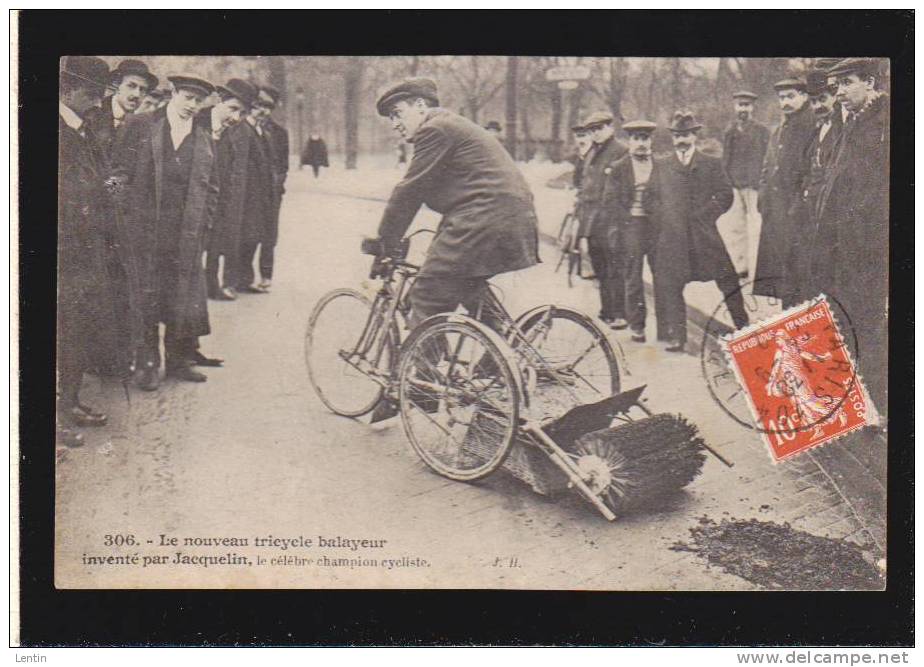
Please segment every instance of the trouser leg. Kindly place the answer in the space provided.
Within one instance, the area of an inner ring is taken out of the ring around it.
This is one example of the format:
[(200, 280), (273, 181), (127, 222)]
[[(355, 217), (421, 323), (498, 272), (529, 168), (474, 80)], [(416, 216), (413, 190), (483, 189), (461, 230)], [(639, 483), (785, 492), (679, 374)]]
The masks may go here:
[(725, 303), (731, 316), (736, 329), (740, 329), (748, 325), (749, 319), (744, 304), (742, 293), (737, 276), (733, 273), (727, 271), (720, 276), (715, 281), (717, 285), (723, 294)]
[(143, 342), (143, 349), (141, 353), (142, 363), (151, 366), (155, 368), (159, 368), (161, 363), (159, 322), (149, 322), (145, 323), (144, 327)]
[(313, 173), (315, 178), (318, 178), (319, 174), (319, 165), (312, 165), (312, 167)]
[(168, 369), (192, 364), (193, 357), (198, 348), (198, 338), (194, 336), (177, 336), (172, 326), (168, 324), (165, 330), (164, 342), (165, 352), (165, 364)]
[(646, 308), (643, 278), (644, 258), (647, 250), (646, 235), (647, 219), (631, 220), (622, 226), (622, 269), (625, 293), (625, 304), (626, 318), (631, 328), (636, 332), (644, 331), (647, 312)]
[(248, 242), (241, 243), (239, 256), (235, 271), (237, 282), (236, 284), (238, 289), (248, 288), (254, 283), (254, 274), (253, 263), (257, 248), (258, 243)]
[(657, 284), (656, 291), (656, 309), (658, 316), (659, 339), (669, 340), (685, 343), (687, 339), (686, 322), (686, 306), (683, 294), (685, 283), (672, 277), (664, 277), (659, 279), (656, 275)]
[(599, 283), (599, 287), (601, 303), (600, 318), (609, 321), (624, 317), (624, 300), (623, 289), (619, 283), (618, 261), (614, 250), (604, 241), (591, 236), (588, 241), (588, 249), (592, 267)]
[(209, 296), (214, 296), (219, 290), (221, 286), (219, 276), (219, 263), (220, 253), (211, 250), (206, 253), (205, 273), (207, 289)]
[(58, 364), (58, 413), (63, 413), (79, 403), (79, 392), (84, 372), (83, 365), (77, 357), (67, 352), (59, 353)]
[(260, 244), (259, 267), (261, 278), (271, 280), (273, 276), (274, 256), (275, 245), (271, 245), (264, 242)]

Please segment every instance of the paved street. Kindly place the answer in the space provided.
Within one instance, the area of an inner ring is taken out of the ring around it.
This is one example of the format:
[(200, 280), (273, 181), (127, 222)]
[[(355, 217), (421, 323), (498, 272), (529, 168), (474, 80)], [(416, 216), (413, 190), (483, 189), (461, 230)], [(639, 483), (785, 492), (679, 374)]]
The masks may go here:
[[(110, 411), (110, 426), (86, 434), (89, 443), (58, 458), (56, 578), (58, 587), (395, 587), (623, 589), (753, 589), (757, 584), (709, 566), (695, 554), (669, 549), (704, 517), (786, 522), (814, 534), (867, 543), (872, 539), (829, 476), (808, 456), (775, 466), (756, 435), (728, 418), (708, 394), (697, 357), (664, 353), (656, 343), (634, 344), (623, 331), (612, 335), (625, 351), (624, 388), (645, 384), (651, 409), (682, 414), (698, 425), (705, 440), (736, 464), (731, 469), (709, 456), (702, 473), (671, 506), (608, 523), (576, 496), (550, 502), (502, 473), (476, 484), (455, 483), (430, 473), (408, 446), (398, 418), (374, 426), (329, 414), (315, 397), (305, 374), (302, 346), (308, 314), (320, 295), (333, 287), (366, 285), (369, 259), (358, 253), (361, 237), (374, 234), (386, 194), (401, 173), (371, 164), (365, 172), (328, 171), (316, 182), (307, 171), (291, 174), (283, 209), (274, 288), (270, 295), (242, 295), (236, 303), (209, 301), (213, 334), (201, 341), (204, 353), (226, 358), (225, 368), (207, 370), (207, 384), (165, 382), (157, 394), (133, 390), (127, 403), (122, 387), (87, 379), (86, 401)], [(497, 279), (512, 314), (550, 300), (595, 313), (596, 289), (587, 281), (568, 288), (563, 274), (555, 274), (556, 249), (543, 246), (543, 265)], [(565, 193), (534, 187), (544, 228), (554, 227), (568, 205)], [(252, 564), (159, 565), (152, 555), (173, 558), (178, 551), (190, 556), (237, 554)], [(253, 538), (312, 538), (313, 546), (259, 546)], [(88, 562), (84, 556), (149, 556), (146, 564)], [(107, 546), (107, 537), (130, 535), (136, 544)], [(208, 547), (207, 539), (248, 538), (247, 546), (229, 541)], [(436, 217), (421, 214), (419, 224), (435, 225)], [(651, 315), (648, 341), (655, 340)]]

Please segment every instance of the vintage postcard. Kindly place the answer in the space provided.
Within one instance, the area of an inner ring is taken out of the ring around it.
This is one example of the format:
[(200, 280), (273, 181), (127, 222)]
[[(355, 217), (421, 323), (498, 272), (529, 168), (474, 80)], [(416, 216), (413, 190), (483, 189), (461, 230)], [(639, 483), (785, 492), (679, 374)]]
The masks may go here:
[(887, 579), (886, 510), (890, 60), (858, 57), (688, 58), (529, 56), (153, 56), (61, 57), (59, 88), (57, 386), (54, 578), (58, 589), (365, 589), (764, 590), (883, 590)]

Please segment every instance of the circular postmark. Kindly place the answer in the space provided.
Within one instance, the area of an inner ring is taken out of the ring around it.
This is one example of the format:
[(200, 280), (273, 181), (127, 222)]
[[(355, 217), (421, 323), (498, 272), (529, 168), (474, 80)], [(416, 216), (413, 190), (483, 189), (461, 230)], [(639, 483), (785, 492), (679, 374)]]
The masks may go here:
[[(827, 440), (839, 433), (855, 429), (868, 423), (869, 401), (860, 384), (855, 365), (859, 360), (857, 336), (849, 315), (837, 299), (829, 295), (820, 295), (781, 311), (779, 299), (754, 297), (746, 282), (733, 293), (726, 295), (710, 314), (704, 329), (700, 353), (701, 371), (711, 396), (727, 415), (742, 426), (761, 433), (785, 455)], [(733, 308), (743, 307), (752, 323), (738, 330), (728, 324), (730, 302)]]

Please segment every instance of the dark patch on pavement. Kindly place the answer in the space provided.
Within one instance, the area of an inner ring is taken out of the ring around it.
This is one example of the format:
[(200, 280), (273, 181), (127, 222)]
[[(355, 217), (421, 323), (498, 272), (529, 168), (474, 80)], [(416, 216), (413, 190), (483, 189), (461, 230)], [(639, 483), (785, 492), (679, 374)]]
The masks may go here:
[(780, 590), (882, 590), (886, 582), (877, 567), (866, 560), (861, 547), (847, 541), (822, 537), (792, 528), (788, 523), (782, 524), (755, 520), (724, 519), (718, 524), (704, 516), (697, 526), (690, 529), (692, 543), (677, 542), (670, 549), (677, 551), (689, 551), (706, 559), (711, 566), (715, 566), (764, 588)]

